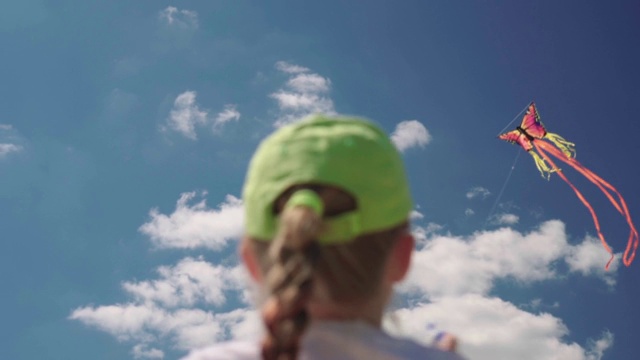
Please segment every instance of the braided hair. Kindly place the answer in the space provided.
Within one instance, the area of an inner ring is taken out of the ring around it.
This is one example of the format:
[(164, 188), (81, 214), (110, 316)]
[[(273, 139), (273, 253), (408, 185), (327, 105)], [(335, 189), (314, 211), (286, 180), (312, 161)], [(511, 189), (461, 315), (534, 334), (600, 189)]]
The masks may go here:
[(312, 293), (314, 267), (321, 250), (316, 238), (320, 231), (322, 222), (320, 215), (302, 205), (291, 208), (285, 209), (281, 217), (280, 229), (269, 250), (268, 257), (274, 263), (266, 275), (266, 285), (271, 295), (263, 307), (262, 314), (267, 330), (267, 335), (262, 344), (262, 356), (264, 360), (296, 360), (300, 339), (309, 321), (306, 305)]
[[(357, 208), (355, 201), (349, 194), (336, 188), (318, 185), (298, 185), (284, 192), (275, 203), (274, 211), (280, 214), (278, 231), (272, 242), (251, 241), (265, 277), (264, 283), (268, 296), (261, 309), (263, 321), (267, 331), (262, 343), (262, 359), (267, 360), (297, 360), (301, 339), (310, 321), (307, 307), (310, 299), (318, 297), (318, 288), (325, 284), (326, 297), (332, 301), (341, 303), (362, 301), (376, 294), (383, 273), (382, 266), (370, 266), (374, 264), (383, 264), (395, 242), (398, 234), (408, 228), (408, 223), (378, 233), (363, 235), (347, 243), (321, 246), (317, 240), (323, 229), (323, 217), (332, 217)], [(302, 188), (311, 189), (320, 195), (325, 206), (324, 214), (319, 214), (305, 206), (286, 207), (286, 202), (293, 192)]]

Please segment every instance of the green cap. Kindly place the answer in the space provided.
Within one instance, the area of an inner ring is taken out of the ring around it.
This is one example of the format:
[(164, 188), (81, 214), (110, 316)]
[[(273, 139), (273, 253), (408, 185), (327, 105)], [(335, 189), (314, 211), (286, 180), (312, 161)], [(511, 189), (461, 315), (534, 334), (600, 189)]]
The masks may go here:
[[(411, 197), (403, 163), (399, 153), (386, 134), (377, 126), (366, 120), (348, 117), (332, 117), (321, 115), (314, 115), (296, 123), (280, 128), (261, 143), (250, 163), (243, 191), (247, 235), (258, 240), (270, 240), (275, 236), (278, 224), (277, 216), (274, 212), (274, 202), (286, 190), (295, 185), (303, 184), (330, 185), (345, 191), (356, 199), (356, 210), (325, 219), (326, 228), (318, 239), (323, 245), (349, 241), (360, 235), (386, 230), (400, 224), (408, 219), (412, 206)], [(298, 191), (286, 204), (305, 205), (321, 213), (322, 205), (318, 198), (307, 192)]]

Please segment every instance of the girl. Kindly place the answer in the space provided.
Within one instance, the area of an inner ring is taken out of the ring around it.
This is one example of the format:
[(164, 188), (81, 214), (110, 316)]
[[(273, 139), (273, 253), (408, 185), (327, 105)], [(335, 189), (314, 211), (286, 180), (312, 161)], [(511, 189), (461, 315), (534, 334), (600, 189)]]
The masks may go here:
[[(381, 330), (382, 317), (393, 291), (393, 286), (404, 278), (409, 268), (414, 242), (407, 220), (413, 207), (403, 164), (398, 152), (384, 132), (368, 121), (350, 118), (336, 118), (317, 115), (297, 123), (281, 128), (261, 143), (250, 164), (243, 191), (245, 211), (246, 233), (240, 247), (241, 258), (252, 278), (262, 286), (265, 296), (261, 311), (266, 331), (262, 342), (229, 342), (191, 353), (185, 360), (260, 359), (270, 360), (311, 359), (462, 359), (455, 353), (392, 337)], [(440, 345), (448, 350), (455, 350), (455, 337), (440, 336)]]

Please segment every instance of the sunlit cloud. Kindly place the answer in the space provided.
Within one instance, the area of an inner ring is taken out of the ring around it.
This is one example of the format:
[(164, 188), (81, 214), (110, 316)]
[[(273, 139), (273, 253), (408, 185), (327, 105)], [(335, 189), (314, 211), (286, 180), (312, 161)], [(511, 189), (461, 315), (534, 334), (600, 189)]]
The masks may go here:
[(237, 109), (236, 105), (229, 104), (225, 106), (224, 110), (217, 114), (213, 122), (213, 126), (214, 130), (222, 128), (225, 124), (231, 121), (239, 121), (241, 114)]
[(194, 29), (198, 27), (198, 16), (197, 12), (190, 10), (183, 9), (181, 10), (173, 6), (169, 6), (159, 13), (159, 19), (169, 26), (182, 28), (185, 29)]
[(196, 102), (196, 97), (197, 93), (194, 91), (187, 91), (177, 96), (176, 100), (175, 98), (174, 105), (167, 120), (170, 128), (180, 133), (189, 139), (196, 140), (197, 137), (195, 129), (196, 125), (204, 125), (207, 121), (208, 110), (201, 110)]
[(232, 296), (237, 298), (237, 293), (246, 281), (245, 275), (239, 266), (214, 265), (203, 260), (188, 257), (181, 260), (174, 266), (162, 266), (157, 269), (159, 279), (136, 282), (123, 282), (122, 287), (132, 298), (129, 302), (121, 304), (79, 307), (72, 311), (69, 318), (110, 334), (120, 341), (133, 344), (132, 353), (136, 358), (163, 358), (164, 352), (160, 349), (167, 343), (180, 350), (186, 351), (229, 338), (245, 338), (253, 336), (261, 330), (256, 311), (248, 308), (242, 308), (225, 311), (218, 311)]
[(287, 86), (296, 91), (300, 93), (327, 93), (330, 89), (330, 80), (327, 79), (317, 74), (309, 73), (300, 73), (295, 76), (289, 79)]
[[(511, 303), (498, 298), (476, 294), (466, 294), (459, 296), (442, 298), (429, 303), (421, 303), (409, 308), (400, 309), (394, 312), (400, 326), (395, 332), (422, 342), (430, 336), (428, 324), (435, 324), (439, 328), (455, 334), (461, 339), (459, 352), (469, 359), (479, 360), (500, 359), (513, 359), (532, 360), (549, 359), (578, 360), (599, 359), (610, 344), (607, 337), (590, 341), (584, 347), (574, 342), (567, 342), (563, 339), (570, 332), (562, 320), (548, 313), (540, 313), (536, 314), (521, 310)], [(600, 357), (592, 357), (597, 353), (594, 348), (599, 350)]]
[(308, 68), (293, 64), (289, 63), (285, 61), (278, 61), (275, 66), (280, 71), (286, 73), (292, 74), (305, 73), (311, 71)]
[[(552, 219), (526, 234), (506, 227), (490, 231), (483, 231), (464, 237), (443, 232), (444, 227), (438, 224), (413, 225), (412, 232), (417, 242), (409, 276), (396, 290), (407, 305), (392, 311), (390, 315), (401, 323), (400, 329), (385, 321), (385, 325), (390, 331), (427, 342), (434, 325), (457, 335), (461, 341), (460, 351), (471, 359), (515, 358), (522, 359), (570, 359), (599, 360), (613, 342), (613, 334), (606, 332), (582, 344), (567, 341), (568, 327), (559, 317), (541, 311), (542, 301), (536, 297), (528, 305), (518, 306), (491, 293), (500, 280), (511, 279), (524, 286), (547, 281), (565, 281), (571, 275), (602, 277), (611, 287), (615, 285), (615, 267), (606, 275), (597, 269), (606, 262), (597, 253), (597, 243), (589, 236), (576, 245), (568, 244), (564, 223)], [(155, 279), (129, 280), (121, 283), (128, 299), (123, 303), (81, 306), (71, 311), (70, 318), (111, 335), (118, 340), (130, 344), (135, 358), (162, 359), (167, 346), (180, 351), (191, 352), (194, 359), (215, 352), (209, 345), (229, 339), (256, 339), (262, 328), (259, 312), (254, 307), (257, 291), (242, 266), (236, 262), (229, 264), (212, 264), (201, 258), (186, 257), (174, 264), (157, 267)], [(157, 209), (152, 209), (149, 220), (139, 230), (149, 237), (157, 248), (203, 248), (221, 250), (241, 236), (243, 217), (241, 200), (229, 195), (216, 209), (209, 208), (204, 200), (196, 201), (196, 197), (204, 197), (206, 193), (189, 192), (181, 195), (172, 214), (163, 214)], [(421, 224), (424, 215), (416, 209), (412, 213), (412, 219)]]
[(489, 190), (483, 187), (479, 186), (478, 186), (471, 189), (466, 193), (466, 198), (471, 199), (478, 198), (485, 199), (491, 194)]
[(1, 159), (9, 155), (9, 154), (18, 152), (22, 150), (22, 146), (17, 145), (9, 143), (0, 143), (0, 159)]
[[(605, 350), (611, 346), (613, 335), (606, 331), (601, 338), (587, 341), (584, 345), (566, 342), (567, 328), (561, 319), (550, 314), (528, 312), (507, 301), (490, 295), (498, 280), (510, 278), (524, 285), (535, 282), (554, 281), (558, 276), (577, 273), (587, 276), (603, 276), (595, 270), (599, 264), (601, 270), (606, 262), (606, 257), (599, 262), (587, 262), (586, 268), (571, 265), (593, 251), (594, 240), (588, 237), (576, 245), (568, 244), (563, 222), (558, 221), (547, 221), (531, 232), (524, 234), (508, 228), (476, 233), (467, 237), (440, 234), (438, 227), (432, 226), (430, 230), (416, 226), (413, 232), (418, 241), (411, 270), (407, 279), (397, 290), (408, 299), (418, 299), (411, 305), (393, 311), (393, 318), (397, 321), (387, 323), (390, 330), (423, 342), (429, 338), (432, 324), (454, 334), (461, 339), (460, 351), (470, 359), (516, 358), (521, 359), (579, 359), (583, 360), (600, 359)], [(532, 299), (529, 307), (533, 310), (539, 309), (542, 303), (540, 298)], [(568, 264), (568, 274), (561, 273), (557, 265), (563, 262)], [(616, 272), (614, 268), (609, 274), (614, 281)], [(551, 307), (558, 307), (556, 302)]]
[(414, 226), (412, 229), (412, 233), (414, 237), (416, 242), (416, 246), (420, 247), (424, 246), (431, 236), (439, 232), (443, 229), (442, 225), (434, 223), (429, 223), (425, 226)]
[(416, 120), (408, 120), (398, 123), (394, 131), (391, 135), (391, 139), (399, 151), (403, 152), (410, 148), (417, 147), (424, 147), (431, 141), (431, 135), (423, 124)]
[(587, 360), (600, 360), (603, 358), (604, 352), (612, 346), (614, 342), (614, 335), (608, 331), (604, 331), (602, 335), (599, 339), (591, 339), (588, 344), (587, 355)]
[(431, 233), (414, 254), (414, 264), (403, 289), (406, 293), (416, 289), (430, 297), (451, 296), (469, 293), (487, 294), (497, 279), (512, 277), (524, 283), (552, 279), (556, 273), (554, 263), (565, 255), (568, 247), (563, 223), (556, 221), (550, 221), (542, 224), (538, 230), (525, 235), (508, 228), (488, 232), (480, 232), (468, 238)]
[(19, 143), (23, 142), (22, 137), (18, 135), (12, 125), (8, 124), (0, 124), (0, 160), (7, 157), (11, 154), (20, 152), (25, 148)]
[(579, 273), (586, 276), (593, 275), (601, 278), (608, 284), (612, 286), (616, 283), (615, 275), (620, 263), (620, 256), (618, 253), (612, 262), (608, 271), (604, 269), (603, 264), (609, 260), (610, 256), (603, 248), (599, 240), (594, 237), (587, 237), (587, 239), (580, 244), (572, 248), (567, 257), (566, 261), (571, 271)]
[(499, 225), (513, 225), (518, 223), (519, 221), (519, 216), (509, 213), (503, 213), (501, 214), (496, 214), (492, 216), (490, 220), (492, 224)]
[(231, 195), (227, 195), (225, 201), (219, 205), (217, 210), (207, 207), (205, 199), (193, 204), (190, 203), (197, 196), (195, 191), (181, 194), (176, 204), (175, 210), (169, 215), (162, 214), (156, 207), (149, 212), (150, 219), (138, 229), (143, 233), (148, 236), (153, 244), (159, 248), (199, 248), (220, 249), (231, 240), (240, 238), (243, 230), (243, 209), (241, 200)]
[(131, 352), (135, 359), (164, 359), (165, 355), (163, 351), (159, 349), (155, 348), (149, 348), (144, 344), (138, 344), (133, 347)]
[(184, 258), (174, 266), (162, 266), (157, 269), (160, 279), (151, 281), (123, 282), (123, 288), (135, 298), (139, 303), (150, 304), (155, 303), (167, 308), (193, 306), (200, 302), (205, 305), (221, 305), (226, 300), (222, 290), (227, 287), (224, 282), (229, 282), (228, 275), (228, 269), (220, 266), (214, 266), (200, 259)]
[[(578, 245), (569, 245), (563, 222), (554, 220), (542, 223), (539, 228), (529, 233), (523, 234), (509, 228), (503, 228), (492, 231), (479, 232), (467, 237), (454, 236), (449, 234), (441, 235), (437, 231), (424, 229), (418, 226), (414, 230), (414, 235), (417, 239), (418, 247), (414, 255), (414, 262), (408, 278), (400, 289), (405, 293), (417, 291), (431, 298), (462, 295), (468, 293), (487, 295), (497, 280), (509, 278), (516, 280), (523, 284), (554, 279), (558, 276), (557, 263), (562, 262), (568, 264), (570, 273), (603, 276), (594, 270), (598, 264), (594, 262), (585, 267), (572, 266), (586, 247), (591, 254), (593, 239), (588, 237)], [(599, 264), (602, 268), (606, 263), (606, 257)], [(612, 281), (616, 273), (610, 270), (610, 274)], [(585, 274), (585, 268), (591, 271)], [(601, 253), (607, 253), (601, 248)]]
[(410, 219), (413, 220), (423, 219), (425, 215), (417, 210), (412, 210), (411, 214), (410, 215)]
[(278, 127), (297, 121), (308, 115), (316, 113), (331, 115), (335, 113), (333, 101), (329, 96), (331, 85), (331, 80), (318, 74), (314, 73), (309, 69), (298, 65), (280, 61), (276, 63), (276, 69), (288, 75), (289, 78), (283, 87), (269, 96), (277, 102), (279, 111), (276, 121), (274, 125)]
[(209, 115), (209, 110), (201, 109), (196, 101), (197, 93), (194, 91), (186, 91), (178, 95), (175, 100), (173, 107), (167, 120), (167, 125), (160, 128), (165, 131), (168, 129), (175, 131), (192, 140), (197, 140), (197, 128), (205, 126), (210, 123), (215, 131), (220, 131), (224, 125), (232, 121), (238, 121), (241, 115), (236, 105), (230, 104), (225, 105), (224, 109), (212, 118)]

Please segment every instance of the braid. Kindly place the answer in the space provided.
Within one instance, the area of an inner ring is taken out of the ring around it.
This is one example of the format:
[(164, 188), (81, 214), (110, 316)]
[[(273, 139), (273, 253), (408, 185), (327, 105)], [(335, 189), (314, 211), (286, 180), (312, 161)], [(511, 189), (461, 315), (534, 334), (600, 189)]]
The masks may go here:
[(262, 344), (262, 359), (267, 360), (293, 360), (297, 358), (300, 341), (309, 320), (306, 308), (307, 303), (311, 296), (313, 288), (314, 269), (320, 254), (321, 249), (316, 239), (321, 230), (322, 221), (321, 216), (303, 205), (286, 209), (281, 213), (279, 231), (268, 250), (267, 260), (272, 265), (266, 275), (265, 282), (270, 295), (262, 309), (262, 314), (267, 332)]

